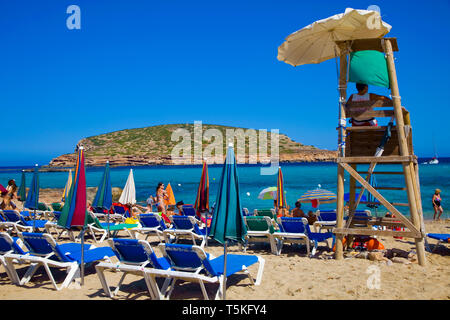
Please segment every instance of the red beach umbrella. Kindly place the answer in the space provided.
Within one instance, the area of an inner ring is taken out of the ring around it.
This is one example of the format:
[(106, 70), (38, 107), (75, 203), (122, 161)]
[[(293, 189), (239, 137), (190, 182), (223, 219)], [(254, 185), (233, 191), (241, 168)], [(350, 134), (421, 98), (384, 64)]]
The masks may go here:
[(280, 166), (278, 170), (277, 187), (277, 209), (285, 209), (287, 208), (285, 192), (284, 191), (284, 182), (283, 175), (281, 169), (281, 167)]
[(202, 173), (201, 176), (200, 183), (198, 188), (196, 200), (194, 206), (195, 207), (197, 216), (200, 217), (202, 212), (209, 211), (209, 182), (208, 169), (206, 161), (203, 161)]

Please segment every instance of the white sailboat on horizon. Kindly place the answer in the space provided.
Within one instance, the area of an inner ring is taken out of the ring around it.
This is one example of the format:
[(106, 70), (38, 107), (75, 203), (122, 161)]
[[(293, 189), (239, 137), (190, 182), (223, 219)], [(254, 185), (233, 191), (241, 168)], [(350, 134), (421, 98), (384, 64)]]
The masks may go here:
[(424, 162), (424, 164), (439, 164), (438, 156), (437, 156), (435, 140), (434, 135), (434, 131), (433, 133), (433, 143), (434, 153), (434, 157), (430, 160), (428, 162)]

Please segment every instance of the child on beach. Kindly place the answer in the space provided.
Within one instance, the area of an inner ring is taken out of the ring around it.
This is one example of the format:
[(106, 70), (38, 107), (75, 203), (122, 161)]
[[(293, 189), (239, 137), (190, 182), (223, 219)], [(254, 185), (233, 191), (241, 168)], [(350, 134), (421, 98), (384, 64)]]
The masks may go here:
[[(432, 202), (434, 210), (433, 220), (440, 220), (440, 218), (443, 212), (443, 208), (441, 204), (441, 197), (440, 195), (441, 191), (440, 189), (436, 189), (434, 194), (432, 198)], [(438, 215), (437, 217), (436, 219), (436, 215)]]

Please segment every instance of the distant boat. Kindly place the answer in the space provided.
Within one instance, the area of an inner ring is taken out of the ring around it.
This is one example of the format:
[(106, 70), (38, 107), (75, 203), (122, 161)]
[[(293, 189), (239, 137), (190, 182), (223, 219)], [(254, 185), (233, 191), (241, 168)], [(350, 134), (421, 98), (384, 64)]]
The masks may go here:
[(436, 147), (434, 136), (434, 133), (433, 135), (433, 143), (434, 153), (434, 157), (430, 160), (427, 162), (422, 163), (424, 164), (439, 164), (439, 161), (437, 156)]

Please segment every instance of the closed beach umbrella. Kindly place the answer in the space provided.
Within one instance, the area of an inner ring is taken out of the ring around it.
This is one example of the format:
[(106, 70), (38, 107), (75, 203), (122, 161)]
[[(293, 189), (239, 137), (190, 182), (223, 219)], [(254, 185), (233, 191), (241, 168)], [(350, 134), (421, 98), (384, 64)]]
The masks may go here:
[(320, 203), (324, 204), (325, 203), (332, 203), (336, 201), (336, 195), (332, 192), (327, 190), (321, 189), (317, 189), (313, 190), (310, 190), (303, 194), (300, 199), (297, 200), (303, 203), (307, 203), (311, 202), (313, 207), (316, 208), (319, 204)]
[(136, 193), (134, 179), (133, 171), (131, 168), (124, 188), (119, 199), (119, 203), (126, 205), (127, 204), (135, 204), (136, 202)]
[[(101, 207), (109, 211), (112, 206), (112, 190), (110, 176), (109, 161), (107, 161), (105, 167), (103, 175), (98, 187), (92, 206), (95, 207)], [(108, 238), (110, 237), (109, 222), (110, 216), (108, 212), (107, 216)]]
[(317, 21), (293, 33), (287, 37), (285, 42), (278, 49), (278, 60), (283, 61), (291, 65), (296, 66), (307, 64), (316, 64), (340, 55), (340, 51), (335, 42), (336, 41), (376, 38), (380, 38), (387, 34), (391, 29), (390, 25), (382, 21), (379, 12), (370, 10), (360, 10), (347, 8), (344, 13), (334, 15), (328, 18)]
[(63, 228), (70, 229), (73, 227), (82, 227), (81, 236), (81, 284), (84, 284), (84, 233), (87, 220), (87, 202), (86, 185), (85, 162), (84, 151), (83, 147), (79, 147), (75, 171), (75, 175), (73, 183), (71, 185), (70, 190), (63, 207), (59, 218), (57, 224)]
[(281, 167), (280, 166), (278, 170), (277, 187), (277, 205), (278, 209), (282, 209), (287, 208), (285, 193), (284, 188), (284, 184), (283, 175), (281, 169)]
[(112, 189), (111, 185), (110, 174), (109, 161), (106, 162), (104, 173), (100, 182), (93, 202), (93, 206), (96, 207), (101, 207), (105, 208), (109, 210), (111, 208), (112, 204)]
[(194, 206), (195, 207), (197, 216), (201, 216), (201, 212), (209, 211), (209, 182), (208, 167), (206, 161), (203, 161), (203, 163), (201, 177), (199, 185), (197, 192), (196, 200)]
[(26, 182), (24, 169), (23, 171), (22, 169), (21, 184), (18, 191), (18, 195), (19, 201), (20, 201), (24, 202), (26, 199)]
[(36, 163), (33, 175), (31, 184), (24, 206), (25, 208), (37, 210), (38, 209), (39, 193), (39, 179), (38, 166)]
[(85, 225), (87, 204), (86, 189), (86, 182), (84, 160), (84, 150), (81, 146), (78, 151), (77, 161), (75, 169), (75, 175), (74, 180), (70, 187), (69, 192), (63, 207), (59, 218), (57, 224), (62, 227), (68, 229)]
[(168, 198), (164, 200), (166, 206), (173, 205), (177, 204), (176, 203), (175, 197), (171, 186), (169, 182), (166, 188), (166, 191)]
[(68, 196), (72, 182), (72, 171), (70, 168), (67, 181), (64, 189), (62, 198), (62, 202), (65, 202)]
[(212, 219), (210, 234), (214, 239), (220, 243), (224, 244), (224, 266), (223, 299), (225, 299), (226, 291), (227, 241), (232, 240), (243, 243), (246, 235), (247, 231), (242, 214), (242, 210), (240, 198), (237, 168), (234, 152), (232, 143), (228, 148), (225, 162), (223, 167)]

